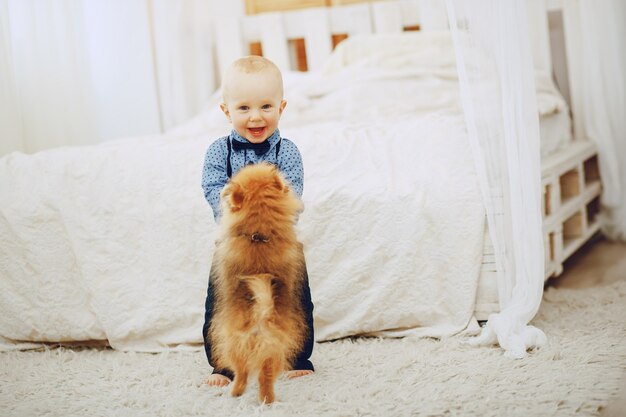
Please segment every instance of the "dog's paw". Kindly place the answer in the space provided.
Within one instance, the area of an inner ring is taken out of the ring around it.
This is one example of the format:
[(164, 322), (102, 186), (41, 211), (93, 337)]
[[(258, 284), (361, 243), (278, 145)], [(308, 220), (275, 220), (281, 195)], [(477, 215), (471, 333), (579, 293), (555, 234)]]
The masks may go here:
[(246, 387), (246, 382), (242, 383), (239, 381), (235, 380), (235, 384), (234, 382), (231, 392), (232, 397), (238, 397), (242, 395), (245, 391)]
[(259, 399), (260, 403), (268, 405), (273, 403), (275, 400), (275, 396), (273, 392), (270, 392), (266, 393), (262, 393), (259, 395)]

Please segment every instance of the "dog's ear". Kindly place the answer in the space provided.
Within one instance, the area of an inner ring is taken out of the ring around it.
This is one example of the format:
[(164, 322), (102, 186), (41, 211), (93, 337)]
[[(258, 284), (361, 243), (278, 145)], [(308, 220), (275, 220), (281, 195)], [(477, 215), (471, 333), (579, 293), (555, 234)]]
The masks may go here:
[(284, 192), (285, 193), (289, 192), (289, 187), (287, 183), (280, 173), (279, 174), (278, 169), (274, 169), (274, 184), (277, 189)]
[(243, 202), (244, 198), (244, 194), (241, 186), (237, 183), (229, 182), (222, 192), (222, 199), (227, 203), (233, 213), (241, 209)]

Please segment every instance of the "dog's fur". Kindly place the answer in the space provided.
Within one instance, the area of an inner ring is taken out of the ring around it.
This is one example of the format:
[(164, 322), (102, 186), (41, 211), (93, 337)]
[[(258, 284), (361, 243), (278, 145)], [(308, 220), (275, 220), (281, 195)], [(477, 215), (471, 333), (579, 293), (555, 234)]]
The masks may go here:
[(260, 402), (271, 403), (275, 400), (274, 383), (283, 370), (290, 369), (297, 354), (303, 347), (306, 324), (300, 300), (302, 286), (303, 250), (296, 237), (295, 224), (302, 205), (275, 166), (265, 163), (243, 167), (223, 189), (221, 197), (222, 211), (219, 242), (216, 249), (215, 292), (214, 314), (208, 334), (217, 368), (230, 368), (235, 374), (232, 390), (232, 396), (239, 396), (245, 391), (248, 377), (258, 372)]

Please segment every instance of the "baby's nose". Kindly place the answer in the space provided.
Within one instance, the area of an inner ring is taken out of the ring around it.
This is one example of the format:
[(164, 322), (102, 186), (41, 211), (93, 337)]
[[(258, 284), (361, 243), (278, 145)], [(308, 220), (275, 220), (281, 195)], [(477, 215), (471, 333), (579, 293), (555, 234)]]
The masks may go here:
[(250, 119), (253, 120), (258, 120), (261, 118), (260, 113), (261, 112), (257, 109), (253, 109), (250, 113)]

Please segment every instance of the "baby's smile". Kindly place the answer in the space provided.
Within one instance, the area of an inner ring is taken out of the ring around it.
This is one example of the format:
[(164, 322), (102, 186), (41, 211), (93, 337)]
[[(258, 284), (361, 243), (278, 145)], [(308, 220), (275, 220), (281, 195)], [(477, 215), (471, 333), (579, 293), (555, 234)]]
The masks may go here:
[(265, 130), (265, 127), (257, 127), (253, 128), (248, 128), (249, 131), (252, 136), (256, 138), (261, 138)]

